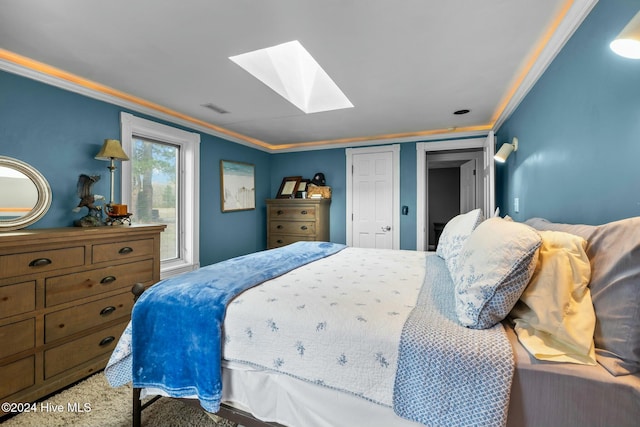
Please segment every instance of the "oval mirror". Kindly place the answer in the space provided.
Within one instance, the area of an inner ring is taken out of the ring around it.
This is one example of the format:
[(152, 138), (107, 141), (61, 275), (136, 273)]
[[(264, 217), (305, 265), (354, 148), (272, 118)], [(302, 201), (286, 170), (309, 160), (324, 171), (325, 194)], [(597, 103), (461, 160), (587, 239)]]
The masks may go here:
[(30, 165), (14, 158), (0, 156), (0, 231), (14, 230), (26, 227), (36, 222), (48, 211), (52, 198), (50, 186), (42, 174)]

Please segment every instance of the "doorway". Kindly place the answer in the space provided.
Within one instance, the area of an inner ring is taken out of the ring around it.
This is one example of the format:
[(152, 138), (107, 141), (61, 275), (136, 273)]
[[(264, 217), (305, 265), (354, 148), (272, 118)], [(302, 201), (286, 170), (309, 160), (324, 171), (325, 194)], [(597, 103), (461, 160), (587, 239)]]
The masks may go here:
[[(468, 151), (478, 151), (482, 153), (480, 159), (476, 159), (476, 202), (482, 209), (485, 217), (491, 216), (495, 209), (495, 190), (494, 186), (495, 176), (495, 166), (493, 157), (495, 153), (495, 137), (493, 131), (489, 131), (487, 137), (472, 138), (434, 142), (422, 142), (416, 144), (416, 162), (416, 250), (429, 250), (430, 231), (434, 234), (434, 230), (430, 230), (428, 217), (429, 208), (427, 155), (434, 155), (438, 153)], [(481, 184), (481, 193), (477, 190)], [(477, 202), (479, 197), (481, 201)]]
[(427, 234), (428, 250), (432, 251), (436, 249), (440, 235), (446, 223), (455, 216), (461, 213), (465, 213), (477, 208), (483, 208), (484, 197), (482, 181), (477, 171), (481, 167), (483, 154), (481, 148), (471, 150), (459, 150), (430, 153), (426, 153), (427, 177), (427, 184), (425, 197), (427, 201)]

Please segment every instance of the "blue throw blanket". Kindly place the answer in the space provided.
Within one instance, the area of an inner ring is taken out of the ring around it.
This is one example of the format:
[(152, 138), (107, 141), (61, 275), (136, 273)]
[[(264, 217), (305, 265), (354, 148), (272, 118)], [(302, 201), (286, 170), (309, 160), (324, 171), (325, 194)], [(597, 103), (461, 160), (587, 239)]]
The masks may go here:
[(221, 396), (221, 331), (227, 304), (234, 296), (251, 287), (281, 275), (298, 267), (342, 250), (344, 245), (320, 242), (299, 242), (280, 248), (256, 253), (231, 259), (162, 281), (145, 292), (136, 303), (132, 315), (133, 334), (132, 338), (133, 386), (143, 388), (159, 388), (173, 397), (197, 396), (203, 408), (211, 412), (218, 412)]
[(427, 257), (425, 281), (416, 305), (405, 323), (401, 336), (399, 355), (394, 391), (394, 410), (400, 416), (432, 427), (441, 426), (504, 426), (506, 422), (510, 391), (514, 370), (514, 359), (512, 349), (502, 325), (498, 324), (490, 329), (478, 330), (465, 328), (458, 323), (455, 312), (454, 287), (445, 263), (436, 255)]

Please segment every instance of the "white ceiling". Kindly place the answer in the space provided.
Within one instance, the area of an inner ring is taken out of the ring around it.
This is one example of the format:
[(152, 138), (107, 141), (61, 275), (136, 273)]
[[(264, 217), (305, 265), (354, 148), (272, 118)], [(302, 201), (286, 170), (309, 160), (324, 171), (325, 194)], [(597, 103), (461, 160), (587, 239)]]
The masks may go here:
[[(119, 103), (181, 123), (270, 151), (356, 144), (366, 139), (404, 140), (432, 138), (443, 133), (466, 134), (490, 130), (506, 118), (597, 0), (263, 0), (108, 0), (14, 0), (0, 3), (0, 67), (13, 72), (52, 75), (51, 71), (27, 62), (31, 59), (63, 71), (61, 79), (67, 85), (70, 75), (79, 76), (84, 89), (87, 80), (118, 90), (115, 94), (98, 89)], [(234, 55), (286, 42), (297, 39), (309, 51), (353, 103), (355, 108), (312, 114), (303, 113), (227, 58)], [(201, 106), (210, 103), (230, 112), (222, 115)], [(458, 109), (471, 109), (467, 115), (452, 115)]]

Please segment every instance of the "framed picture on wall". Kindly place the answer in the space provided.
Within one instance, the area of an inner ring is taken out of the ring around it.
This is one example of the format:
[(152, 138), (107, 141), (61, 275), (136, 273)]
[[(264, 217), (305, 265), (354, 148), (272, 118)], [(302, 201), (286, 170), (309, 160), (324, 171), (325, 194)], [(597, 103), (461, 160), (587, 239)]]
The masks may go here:
[(220, 181), (221, 189), (220, 195), (222, 212), (228, 212), (255, 209), (255, 165), (246, 163), (226, 160), (220, 160)]
[(302, 178), (301, 176), (292, 176), (283, 178), (280, 188), (277, 193), (276, 198), (294, 198), (299, 184)]

